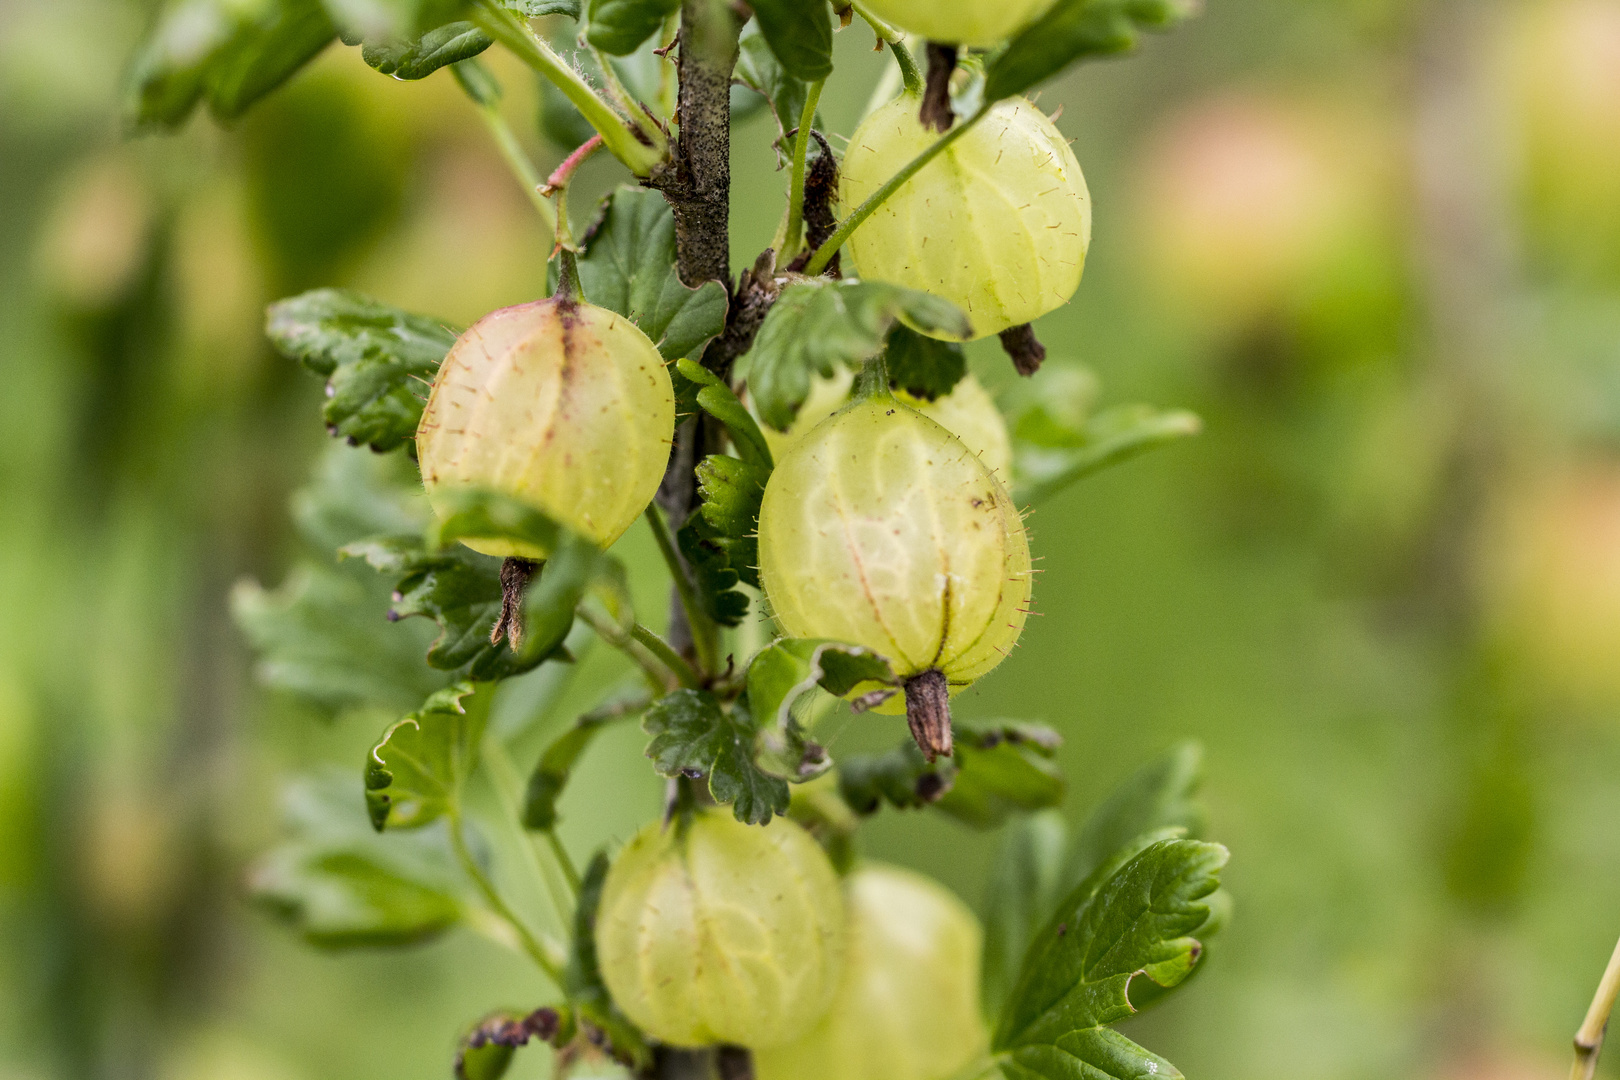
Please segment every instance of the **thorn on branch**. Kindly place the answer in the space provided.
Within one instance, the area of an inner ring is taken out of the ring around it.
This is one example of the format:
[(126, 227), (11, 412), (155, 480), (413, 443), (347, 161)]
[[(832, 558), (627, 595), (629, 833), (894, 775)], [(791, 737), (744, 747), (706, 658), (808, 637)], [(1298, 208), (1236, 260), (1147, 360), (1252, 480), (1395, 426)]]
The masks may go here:
[(950, 82), (955, 70), (958, 49), (957, 45), (945, 45), (930, 41), (927, 45), (928, 70), (919, 118), (921, 125), (942, 134), (950, 130), (955, 120), (950, 98)]
[(535, 561), (518, 557), (508, 557), (503, 561), (500, 572), (500, 580), (502, 588), (502, 603), (500, 613), (491, 632), (490, 643), (497, 645), (505, 638), (514, 652), (520, 647), (522, 636), (522, 610), (523, 600), (529, 583), (541, 564)]
[(1039, 370), (1047, 355), (1044, 345), (1036, 338), (1031, 325), (1026, 323), (1002, 331), (999, 336), (1002, 345), (1020, 375), (1027, 377), (1033, 375)]

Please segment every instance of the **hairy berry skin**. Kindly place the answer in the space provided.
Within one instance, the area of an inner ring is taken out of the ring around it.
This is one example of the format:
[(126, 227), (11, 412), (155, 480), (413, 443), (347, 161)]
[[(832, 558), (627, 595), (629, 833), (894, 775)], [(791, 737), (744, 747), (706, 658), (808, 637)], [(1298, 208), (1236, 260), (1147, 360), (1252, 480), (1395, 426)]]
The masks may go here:
[(799, 826), (781, 817), (763, 827), (743, 825), (725, 810), (699, 810), (686, 826), (649, 823), (618, 855), (607, 876), (595, 926), (598, 958), (606, 984), (619, 1007), (648, 1034), (670, 1045), (689, 1047), (725, 1043), (756, 1049), (788, 1042), (802, 1035), (823, 1013), (837, 982), (843, 949), (844, 909), (837, 876), (822, 848)]
[(898, 868), (868, 864), (846, 879), (849, 919), (845, 965), (832, 1005), (819, 1024), (799, 1041), (755, 1055), (756, 1080), (948, 1080), (986, 1050), (989, 1040), (979, 1004), (979, 971), (982, 934), (976, 918), (957, 897), (930, 879)]
[(961, 45), (993, 45), (1014, 35), (1026, 25), (1042, 15), (1052, 6), (1052, 0), (1002, 0), (995, 2), (980, 0), (870, 0), (869, 6), (875, 15), (907, 31), (932, 41)]
[[(1067, 302), (1078, 288), (1091, 235), (1091, 201), (1079, 164), (1055, 125), (1025, 98), (1006, 100), (897, 190), (850, 237), (846, 248), (861, 276), (932, 292), (965, 310), (977, 338), (1030, 322)], [(907, 162), (939, 138), (918, 121), (918, 98), (905, 94), (874, 112), (856, 131), (842, 165), (840, 196), (845, 207), (857, 207)]]
[[(962, 378), (951, 392), (932, 401), (914, 397), (902, 391), (893, 391), (898, 399), (943, 426), (977, 454), (990, 470), (1005, 483), (1010, 476), (1012, 456), (1011, 443), (1004, 419), (991, 396), (972, 374)], [(767, 424), (760, 424), (761, 430), (774, 458), (779, 460), (813, 428), (847, 404), (854, 381), (854, 373), (844, 369), (831, 378), (815, 377), (810, 392), (793, 423), (786, 432), (778, 432)]]
[[(805, 435), (776, 467), (763, 495), (759, 535), (760, 569), (765, 592), (783, 630), (791, 636), (835, 639), (868, 647), (888, 658), (901, 679), (938, 669), (955, 693), (995, 667), (1012, 648), (1024, 624), (1031, 588), (1031, 562), (1023, 522), (1004, 487), (973, 452), (942, 426), (884, 392), (855, 401)], [(879, 711), (902, 712), (904, 703), (892, 698)]]
[[(619, 314), (578, 300), (555, 298), (499, 310), (480, 320), (460, 337), (439, 370), (417, 433), (418, 456), (429, 499), (438, 507), (442, 493), (456, 487), (486, 488), (524, 501), (606, 548), (637, 519), (657, 490), (668, 458), (674, 427), (674, 389), (661, 355), (641, 330)], [(490, 555), (539, 559), (548, 554), (522, 542), (475, 538), (464, 541), (473, 549)]]

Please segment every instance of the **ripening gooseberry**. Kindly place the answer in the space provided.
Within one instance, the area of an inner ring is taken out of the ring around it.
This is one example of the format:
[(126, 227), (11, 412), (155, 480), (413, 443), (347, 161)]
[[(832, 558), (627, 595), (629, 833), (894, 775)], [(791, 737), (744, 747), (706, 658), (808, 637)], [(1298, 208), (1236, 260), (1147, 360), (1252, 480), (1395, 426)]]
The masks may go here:
[[(765, 593), (784, 632), (796, 637), (826, 638), (863, 645), (887, 657), (906, 688), (904, 707), (914, 735), (929, 758), (951, 750), (947, 694), (957, 692), (996, 666), (1014, 645), (1022, 629), (1031, 592), (1031, 561), (1023, 522), (1006, 490), (979, 458), (945, 428), (899, 401), (880, 384), (807, 433), (776, 466), (763, 495), (759, 533), (760, 572)], [(903, 705), (890, 699), (878, 711), (899, 712)]]
[(931, 879), (895, 867), (867, 864), (845, 880), (849, 923), (843, 973), (831, 1007), (818, 1025), (796, 1042), (755, 1055), (757, 1080), (947, 1080), (985, 1051), (989, 1040), (979, 1003), (979, 971), (982, 934), (975, 916), (957, 897)]
[[(949, 393), (931, 401), (895, 389), (898, 399), (946, 428), (974, 452), (997, 477), (1004, 480), (1010, 476), (1012, 457), (1011, 443), (1004, 418), (991, 396), (972, 374), (966, 374)], [(765, 423), (760, 425), (774, 459), (780, 460), (806, 433), (847, 404), (855, 376), (849, 369), (841, 369), (834, 377), (814, 377), (809, 394), (787, 432), (779, 432)]]
[(799, 825), (780, 817), (761, 828), (738, 823), (728, 811), (699, 809), (685, 824), (650, 823), (618, 855), (607, 876), (595, 926), (598, 958), (607, 987), (620, 1008), (649, 1035), (669, 1044), (687, 1047), (726, 1043), (757, 1049), (793, 1040), (815, 1023), (826, 1007), (839, 975), (845, 918), (837, 876), (824, 851)]
[(1042, 15), (1052, 6), (1053, 0), (1002, 0), (998, 3), (979, 0), (868, 0), (871, 11), (880, 18), (902, 29), (932, 41), (962, 45), (993, 45), (1010, 37)]
[[(667, 462), (674, 429), (674, 391), (662, 357), (646, 335), (623, 315), (563, 296), (498, 310), (477, 322), (453, 345), (436, 378), (416, 435), (419, 463), (429, 499), (439, 508), (445, 493), (456, 488), (488, 488), (527, 503), (606, 548), (638, 518), (657, 490)], [(468, 546), (485, 554), (539, 559), (548, 554), (531, 545), (502, 539), (465, 539)]]
[[(849, 238), (847, 249), (862, 277), (887, 281), (926, 291), (951, 301), (966, 312), (978, 338), (1029, 322), (1067, 302), (1078, 288), (1091, 235), (1091, 202), (1082, 172), (1070, 148), (1052, 122), (1023, 97), (998, 103), (983, 120), (934, 158), (884, 202)], [(939, 136), (918, 121), (918, 98), (904, 94), (876, 111), (858, 127), (842, 164), (840, 196), (846, 208), (858, 206)]]

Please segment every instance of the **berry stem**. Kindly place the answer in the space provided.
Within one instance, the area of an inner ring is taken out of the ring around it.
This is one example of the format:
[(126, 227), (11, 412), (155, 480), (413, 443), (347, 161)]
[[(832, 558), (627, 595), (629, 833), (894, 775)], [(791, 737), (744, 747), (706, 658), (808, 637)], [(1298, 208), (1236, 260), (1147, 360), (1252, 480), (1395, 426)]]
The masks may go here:
[(626, 121), (518, 15), (495, 0), (480, 0), (469, 13), (475, 24), (514, 53), (525, 63), (555, 84), (602, 137), (609, 150), (639, 177), (647, 177), (667, 155), (667, 146), (661, 132), (649, 144), (647, 135), (628, 126)]
[(785, 264), (798, 254), (803, 232), (803, 208), (807, 151), (816, 110), (825, 80), (817, 80), (809, 85), (794, 145), (786, 225), (782, 241), (777, 247)]
[(458, 83), (476, 106), (498, 150), (551, 233), (555, 236), (557, 225), (556, 215), (552, 206), (540, 192), (542, 182), (538, 171), (499, 110), (498, 101), (475, 82), (481, 69), (474, 58), (454, 64), (451, 69)]
[(690, 629), (700, 671), (705, 675), (716, 673), (718, 668), (718, 629), (700, 605), (695, 585), (684, 561), (680, 556), (670, 529), (663, 515), (654, 502), (646, 508), (645, 515), (672, 579), (681, 609), (684, 613)]
[(905, 92), (912, 94), (922, 94), (924, 84), (916, 64), (904, 42), (905, 36), (904, 32), (876, 16), (859, 0), (855, 0), (851, 6), (870, 27), (879, 40), (890, 46), (900, 72)]
[(458, 808), (451, 811), (449, 833), (455, 856), (493, 913), (506, 923), (517, 937), (524, 951), (560, 989), (564, 984), (561, 965), (551, 957), (532, 932), (508, 905), (471, 852), (466, 843), (462, 817)]
[(1617, 944), (1584, 1020), (1574, 1039), (1576, 1057), (1570, 1075), (1572, 1080), (1590, 1080), (1594, 1077), (1610, 1016), (1620, 995), (1620, 944)]
[(913, 176), (954, 142), (969, 131), (988, 114), (990, 107), (988, 102), (965, 121), (959, 123), (911, 160), (839, 224), (832, 236), (820, 246), (805, 268), (807, 276), (816, 276), (825, 270), (832, 257), (848, 239), (850, 235)]
[(547, 873), (536, 837), (521, 827), (520, 784), (518, 772), (504, 743), (492, 730), (486, 730), (481, 748), (498, 802), (503, 824), (513, 835), (514, 841), (524, 853), (524, 860), (532, 876), (550, 901), (560, 927), (571, 927), (578, 893), (578, 881), (569, 878), (566, 862), (557, 857), (561, 845), (546, 853), (554, 857), (553, 873)]

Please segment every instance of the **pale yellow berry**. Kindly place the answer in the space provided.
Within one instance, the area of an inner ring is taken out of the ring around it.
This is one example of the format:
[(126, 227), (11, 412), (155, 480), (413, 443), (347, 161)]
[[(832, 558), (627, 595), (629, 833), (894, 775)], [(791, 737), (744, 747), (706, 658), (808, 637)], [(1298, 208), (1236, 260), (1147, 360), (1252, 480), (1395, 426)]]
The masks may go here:
[(964, 45), (992, 45), (1011, 37), (1046, 12), (1052, 5), (1052, 0), (1002, 0), (995, 2), (980, 0), (869, 0), (869, 8), (878, 17), (914, 34), (932, 41)]
[[(915, 397), (902, 391), (895, 391), (896, 397), (943, 426), (967, 445), (1004, 484), (1010, 477), (1012, 455), (1011, 444), (1005, 421), (991, 396), (972, 374), (967, 374), (949, 393), (931, 401)], [(847, 368), (832, 377), (815, 376), (808, 396), (788, 431), (780, 432), (765, 424), (759, 425), (775, 459), (779, 460), (812, 428), (847, 404), (855, 376)]]
[[(1031, 590), (1030, 554), (1022, 521), (1006, 490), (979, 458), (945, 428), (884, 392), (855, 401), (808, 432), (778, 464), (765, 489), (760, 518), (760, 570), (765, 591), (781, 628), (790, 636), (832, 639), (865, 646), (887, 657), (902, 680), (930, 671), (942, 672), (953, 694), (996, 666), (1014, 646), (1024, 623)], [(880, 711), (900, 712), (904, 705), (896, 696)]]
[[(419, 462), (430, 502), (441, 508), (444, 494), (458, 488), (488, 489), (527, 503), (606, 548), (636, 520), (656, 493), (667, 462), (674, 429), (674, 391), (664, 361), (648, 337), (624, 316), (584, 302), (550, 299), (495, 311), (464, 332), (442, 364), (416, 434)], [(472, 549), (491, 555), (543, 558), (547, 553), (529, 545), (503, 539), (465, 539)]]
[[(910, 178), (851, 235), (846, 248), (860, 276), (924, 290), (950, 301), (967, 313), (976, 338), (1029, 322), (1067, 302), (1079, 286), (1091, 233), (1091, 203), (1085, 181), (1074, 155), (1054, 124), (1025, 98), (1013, 98), (996, 105), (984, 119)], [(939, 136), (918, 122), (918, 98), (905, 94), (872, 114), (856, 131), (842, 165), (840, 196), (846, 209), (858, 206)]]
[(979, 976), (982, 935), (976, 918), (957, 897), (929, 878), (901, 869), (868, 863), (846, 880), (849, 923), (844, 971), (831, 1007), (820, 1023), (799, 1041), (755, 1055), (757, 1080), (948, 1080), (987, 1050), (988, 1035), (979, 1004)]
[(821, 847), (796, 823), (777, 817), (764, 827), (744, 825), (726, 809), (698, 811), (685, 826), (655, 822), (643, 828), (617, 856), (607, 876), (596, 922), (597, 959), (614, 1001), (646, 1034), (669, 1044), (687, 1047), (726, 1043), (757, 1049), (785, 1043), (801, 1036), (824, 1013), (837, 982), (843, 953), (844, 907), (836, 873)]

